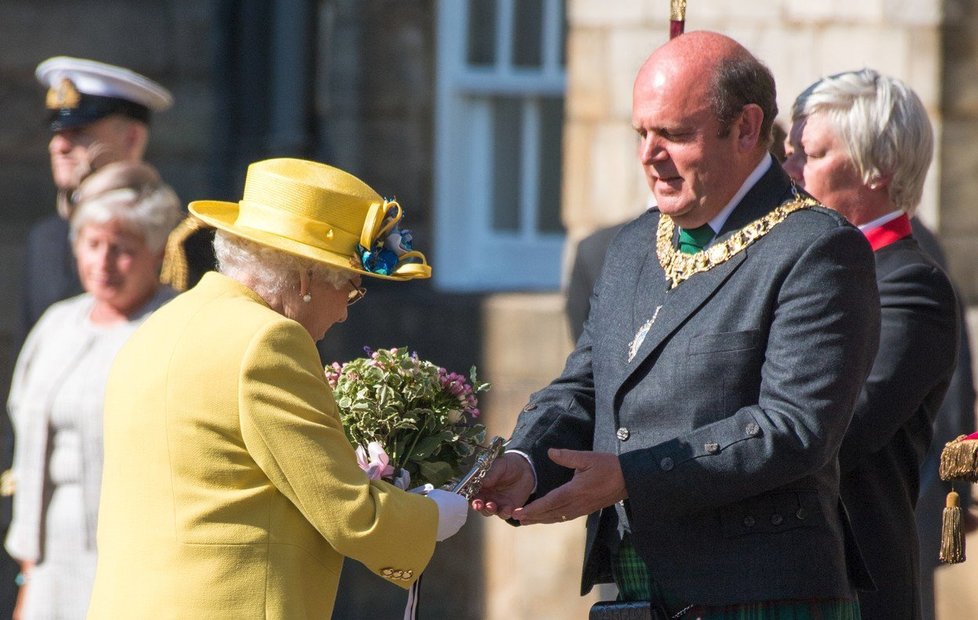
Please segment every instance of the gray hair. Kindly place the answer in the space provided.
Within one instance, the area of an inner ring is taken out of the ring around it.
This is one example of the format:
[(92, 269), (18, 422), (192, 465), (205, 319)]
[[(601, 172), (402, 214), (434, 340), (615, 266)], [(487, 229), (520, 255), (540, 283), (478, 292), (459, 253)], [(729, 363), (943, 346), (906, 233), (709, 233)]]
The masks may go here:
[(846, 146), (850, 158), (865, 183), (887, 176), (891, 177), (888, 189), (890, 201), (911, 216), (922, 198), (924, 182), (933, 154), (933, 131), (925, 109), (918, 96), (904, 82), (867, 68), (838, 74), (818, 80), (799, 95), (792, 107), (792, 121), (798, 121), (818, 112), (832, 122)]
[(80, 201), (75, 209), (70, 222), (70, 237), (73, 244), (81, 230), (88, 224), (104, 224), (111, 221), (117, 221), (127, 228), (142, 235), (149, 250), (153, 252), (161, 251), (165, 245), (169, 234), (183, 217), (179, 200), (175, 192), (165, 183), (146, 185), (138, 185), (108, 190)]
[(351, 272), (329, 266), (323, 263), (300, 257), (221, 230), (215, 230), (214, 247), (218, 270), (225, 275), (237, 281), (250, 283), (251, 288), (263, 298), (279, 297), (288, 290), (299, 291), (299, 274), (302, 270), (311, 272), (312, 276), (332, 285), (337, 291), (354, 277)]

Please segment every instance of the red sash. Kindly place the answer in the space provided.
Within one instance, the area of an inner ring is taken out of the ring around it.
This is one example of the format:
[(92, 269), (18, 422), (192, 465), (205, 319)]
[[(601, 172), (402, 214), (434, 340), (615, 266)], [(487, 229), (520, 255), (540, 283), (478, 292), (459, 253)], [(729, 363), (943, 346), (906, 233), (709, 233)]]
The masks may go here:
[(910, 221), (906, 214), (902, 213), (900, 216), (882, 225), (872, 229), (863, 231), (874, 252), (894, 242), (912, 235), (912, 230)]

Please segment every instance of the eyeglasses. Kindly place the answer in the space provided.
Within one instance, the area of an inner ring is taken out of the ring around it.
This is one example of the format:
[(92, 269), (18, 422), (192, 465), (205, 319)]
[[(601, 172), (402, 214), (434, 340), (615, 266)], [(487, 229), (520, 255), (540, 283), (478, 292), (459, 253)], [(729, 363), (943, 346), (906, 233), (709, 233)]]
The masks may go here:
[(347, 302), (348, 306), (353, 304), (360, 300), (366, 295), (366, 288), (359, 285), (357, 285), (352, 279), (349, 283), (353, 289), (349, 292)]

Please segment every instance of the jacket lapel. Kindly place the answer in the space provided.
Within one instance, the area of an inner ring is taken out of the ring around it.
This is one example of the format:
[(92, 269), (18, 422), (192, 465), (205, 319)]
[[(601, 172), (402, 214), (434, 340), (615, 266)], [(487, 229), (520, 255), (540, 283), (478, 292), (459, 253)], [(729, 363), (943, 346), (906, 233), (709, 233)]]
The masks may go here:
[[(632, 331), (627, 337), (631, 340), (620, 349), (623, 363), (619, 367), (623, 369), (613, 385), (615, 393), (656, 349), (706, 303), (748, 257), (750, 248), (735, 255), (725, 262), (707, 271), (695, 275), (667, 293), (664, 274), (653, 246), (649, 252), (635, 287), (632, 326)], [(771, 167), (745, 196), (731, 214), (720, 233), (711, 245), (725, 240), (742, 227), (763, 216), (785, 199), (790, 192), (790, 181), (777, 162), (772, 162)], [(632, 359), (628, 361), (629, 345), (636, 340), (640, 340)], [(644, 336), (640, 332), (648, 320), (652, 322)]]

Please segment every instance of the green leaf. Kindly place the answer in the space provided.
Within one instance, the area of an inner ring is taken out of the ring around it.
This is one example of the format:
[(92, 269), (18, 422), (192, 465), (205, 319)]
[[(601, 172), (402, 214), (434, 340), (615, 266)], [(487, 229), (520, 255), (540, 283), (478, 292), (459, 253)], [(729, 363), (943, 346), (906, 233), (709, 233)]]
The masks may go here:
[(435, 461), (433, 462), (422, 462), (418, 463), (420, 474), (426, 482), (430, 483), (437, 488), (442, 486), (451, 480), (454, 474), (452, 468), (447, 462)]
[(415, 460), (426, 458), (436, 451), (443, 443), (450, 442), (453, 437), (452, 432), (444, 431), (438, 434), (420, 438), (412, 451), (410, 458)]

